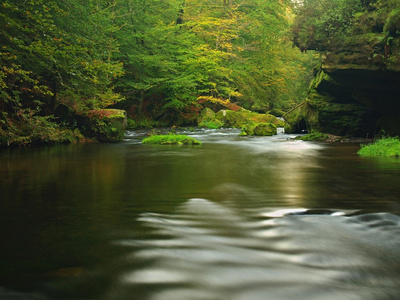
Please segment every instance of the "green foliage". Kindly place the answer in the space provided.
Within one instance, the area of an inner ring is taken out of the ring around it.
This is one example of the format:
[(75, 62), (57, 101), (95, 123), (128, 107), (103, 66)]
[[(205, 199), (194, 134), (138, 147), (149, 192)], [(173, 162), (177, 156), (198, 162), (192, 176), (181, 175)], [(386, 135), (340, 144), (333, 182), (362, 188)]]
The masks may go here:
[(399, 36), (400, 34), (400, 8), (399, 8), (391, 11), (388, 16), (386, 22), (384, 26), (383, 31), (388, 33), (391, 36)]
[(73, 130), (60, 128), (57, 123), (55, 123), (53, 118), (49, 116), (40, 116), (36, 115), (34, 110), (26, 109), (21, 109), (16, 112), (17, 118), (11, 118), (7, 112), (3, 112), (0, 116), (0, 146), (25, 146), (35, 144), (48, 144), (71, 143), (78, 141), (85, 139), (78, 129)]
[[(297, 15), (292, 31), (294, 35), (294, 42), (302, 49), (333, 50), (337, 50), (351, 42), (354, 36), (372, 33), (380, 34), (384, 32), (389, 44), (391, 38), (395, 37), (400, 35), (400, 2), (396, 0), (368, 0), (364, 1), (352, 0), (304, 0), (302, 5), (298, 5), (295, 11)], [(368, 45), (375, 48), (376, 45), (364, 44), (363, 47), (368, 47)], [(381, 51), (388, 51), (382, 47)]]
[[(199, 106), (197, 101), (202, 97), (218, 99), (219, 104), (225, 103), (231, 110), (240, 106), (263, 112), (273, 109), (286, 109), (303, 100), (316, 58), (311, 53), (305, 54), (292, 47), (288, 37), (291, 15), (289, 1), (271, 0), (247, 0), (239, 2), (228, 1), (176, 0), (100, 0), (84, 2), (76, 0), (40, 0), (20, 1), (4, 0), (0, 6), (0, 44), (0, 109), (8, 114), (8, 118), (16, 120), (16, 110), (35, 111), (35, 116), (51, 116), (57, 106), (61, 104), (72, 108), (77, 113), (114, 106), (129, 111), (130, 127), (160, 126), (173, 122), (181, 124), (193, 124)], [(220, 122), (213, 122), (205, 126), (218, 127)]]
[(372, 144), (366, 145), (361, 145), (361, 149), (357, 152), (360, 156), (371, 157), (381, 157), (379, 156), (388, 157), (400, 157), (400, 141), (398, 137), (389, 137), (385, 138), (382, 138), (376, 141)]
[(145, 144), (152, 144), (171, 145), (201, 145), (201, 142), (193, 138), (186, 135), (179, 135), (171, 134), (169, 135), (154, 135), (147, 138), (143, 139), (142, 143)]
[(191, 105), (200, 96), (231, 100), (251, 109), (257, 109), (264, 112), (273, 108), (288, 108), (305, 98), (308, 82), (311, 75), (313, 56), (301, 54), (299, 50), (290, 46), (288, 39), (289, 18), (287, 14), (288, 6), (277, 0), (272, 1), (248, 0), (238, 3), (231, 3), (189, 0), (182, 7), (179, 1), (167, 0), (162, 3), (152, 0), (145, 3), (140, 1), (130, 1), (116, 6), (121, 17), (116, 20), (121, 28), (116, 34), (120, 51), (117, 55), (118, 59), (124, 61), (126, 74), (117, 83), (117, 90), (127, 97), (130, 107), (135, 107), (136, 114), (141, 113), (157, 118), (170, 109), (181, 110)]
[(305, 0), (299, 5), (295, 11), (297, 16), (292, 30), (294, 34), (294, 40), (296, 45), (305, 50), (309, 49), (324, 50), (329, 48), (333, 44), (337, 44), (338, 41), (349, 35), (354, 21), (354, 17), (358, 12), (362, 11), (362, 6), (359, 0)]
[[(106, 49), (100, 42), (109, 38), (107, 31), (99, 30), (99, 26), (111, 22), (110, 18), (104, 18), (97, 24), (93, 24), (93, 19), (97, 14), (96, 9), (102, 5), (100, 0), (96, 3), (83, 4), (76, 1), (53, 1), (34, 0), (25, 2), (19, 1), (13, 2), (6, 0), (0, 7), (0, 15), (5, 21), (0, 28), (0, 35), (3, 70), (3, 81), (8, 83), (2, 86), (9, 90), (21, 90), (21, 100), (28, 104), (32, 97), (54, 106), (54, 101), (64, 102), (78, 108), (82, 108), (94, 106), (103, 107), (120, 101), (122, 98), (112, 93), (110, 86), (113, 80), (123, 74), (122, 65), (118, 62), (109, 60), (104, 54)], [(24, 74), (24, 82), (35, 83), (34, 90), (41, 91), (43, 95), (22, 89), (16, 82), (13, 70), (19, 70), (19, 75)]]
[(129, 118), (127, 118), (127, 129), (133, 129), (137, 128), (137, 124), (136, 123), (133, 119)]
[(2, 137), (6, 136), (7, 144), (51, 143), (64, 140), (65, 131), (59, 129), (52, 115), (58, 104), (62, 103), (78, 111), (97, 107), (101, 108), (121, 101), (123, 97), (113, 92), (112, 82), (123, 74), (122, 63), (111, 59), (111, 53), (117, 48), (111, 36), (112, 15), (107, 13), (100, 17), (99, 13), (111, 4), (106, 1), (83, 3), (78, 1), (42, 0), (18, 1), (4, 0), (0, 6), (0, 17), (2, 21), (0, 27), (0, 62), (0, 109), (7, 114), (7, 119), (18, 126), (2, 126)]

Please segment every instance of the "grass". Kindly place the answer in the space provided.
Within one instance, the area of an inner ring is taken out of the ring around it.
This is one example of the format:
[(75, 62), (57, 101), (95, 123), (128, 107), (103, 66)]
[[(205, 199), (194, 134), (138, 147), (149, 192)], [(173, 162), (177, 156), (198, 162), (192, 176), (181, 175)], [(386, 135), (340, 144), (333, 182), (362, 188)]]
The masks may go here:
[(186, 135), (182, 135), (171, 134), (167, 135), (153, 135), (147, 138), (143, 139), (142, 143), (145, 144), (152, 144), (171, 145), (199, 145), (202, 143), (201, 142), (193, 138)]
[(398, 137), (387, 137), (378, 140), (371, 144), (365, 145), (361, 145), (361, 149), (357, 152), (360, 156), (371, 157), (400, 157), (400, 141)]

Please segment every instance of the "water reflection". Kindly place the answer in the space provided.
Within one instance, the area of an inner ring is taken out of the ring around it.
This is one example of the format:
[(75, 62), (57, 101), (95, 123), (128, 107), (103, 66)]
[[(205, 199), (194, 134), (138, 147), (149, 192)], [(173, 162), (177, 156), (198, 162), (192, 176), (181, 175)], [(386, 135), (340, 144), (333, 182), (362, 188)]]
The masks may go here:
[(78, 145), (22, 150), (0, 151), (0, 227), (4, 228), (0, 240), (0, 299), (105, 299), (189, 299), (266, 299), (310, 299), (395, 299), (398, 282), (398, 217), (392, 214), (400, 213), (399, 198), (400, 161), (396, 160), (361, 159), (356, 155), (357, 145), (331, 145), (288, 140), (288, 134), (269, 137), (239, 137), (236, 130), (208, 130), (190, 132), (204, 143), (199, 147), (141, 145), (142, 136), (137, 134), (127, 135), (125, 142), (118, 144)]

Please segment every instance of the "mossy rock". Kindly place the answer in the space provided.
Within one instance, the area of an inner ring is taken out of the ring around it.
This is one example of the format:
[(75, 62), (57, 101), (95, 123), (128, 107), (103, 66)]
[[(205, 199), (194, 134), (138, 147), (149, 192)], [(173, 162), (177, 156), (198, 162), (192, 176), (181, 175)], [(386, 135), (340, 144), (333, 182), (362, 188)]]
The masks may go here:
[(324, 141), (328, 139), (329, 137), (329, 135), (325, 133), (317, 132), (312, 132), (312, 133), (302, 136), (296, 137), (297, 140), (310, 141)]
[(261, 136), (269, 136), (276, 135), (277, 133), (277, 128), (274, 124), (270, 123), (246, 123), (242, 128), (242, 132), (239, 134), (242, 136), (252, 135)]
[(96, 138), (98, 141), (107, 143), (112, 142), (118, 142), (122, 141), (125, 134), (126, 129), (127, 125), (127, 119), (125, 110), (113, 109), (97, 109), (95, 110), (89, 110), (81, 114), (78, 119), (79, 125), (84, 135), (92, 138)]
[(303, 105), (285, 117), (286, 121), (285, 132), (290, 133), (298, 133), (302, 130), (306, 130), (310, 132), (324, 132), (335, 135), (346, 136), (362, 136), (362, 137), (373, 134), (375, 130), (375, 126), (377, 117), (374, 111), (360, 104), (354, 103), (348, 104), (324, 102), (322, 101), (314, 101), (306, 100)]
[(258, 123), (254, 129), (254, 135), (261, 136), (270, 136), (275, 135), (277, 134), (277, 130), (276, 126), (270, 123)]
[(206, 127), (210, 129), (218, 129), (222, 128), (224, 124), (219, 120), (216, 119), (212, 121), (205, 121), (198, 124), (199, 127)]
[(236, 112), (231, 110), (222, 110), (218, 112), (217, 111), (216, 118), (223, 123), (225, 127), (234, 128), (241, 128), (248, 120), (244, 113), (240, 111)]
[(249, 122), (245, 124), (241, 127), (242, 130), (240, 134), (241, 136), (254, 135), (254, 130), (257, 125), (257, 123), (253, 122)]
[(271, 123), (278, 127), (283, 127), (285, 122), (270, 114), (260, 114), (243, 109), (238, 111), (224, 110), (217, 112), (216, 117), (219, 120), (224, 123), (224, 127), (237, 128), (241, 128), (246, 125), (247, 126), (253, 123)]
[(200, 127), (206, 127), (212, 129), (218, 129), (222, 127), (223, 127), (224, 123), (220, 120), (217, 119), (216, 116), (215, 112), (213, 111), (209, 108), (205, 108), (201, 113), (197, 119), (198, 125)]
[(180, 135), (171, 134), (167, 135), (153, 135), (147, 138), (143, 139), (142, 143), (145, 144), (150, 144), (169, 145), (201, 145), (201, 142), (194, 138), (190, 137), (186, 135)]

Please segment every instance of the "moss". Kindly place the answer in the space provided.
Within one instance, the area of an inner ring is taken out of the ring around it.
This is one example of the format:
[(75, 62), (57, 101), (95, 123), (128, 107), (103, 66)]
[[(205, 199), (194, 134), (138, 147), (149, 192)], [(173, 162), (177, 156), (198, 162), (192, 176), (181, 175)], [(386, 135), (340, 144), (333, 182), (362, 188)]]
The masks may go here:
[(361, 149), (357, 152), (360, 156), (371, 157), (396, 157), (396, 158), (400, 157), (400, 141), (398, 137), (392, 138), (394, 137), (389, 137), (387, 138), (383, 138), (374, 142), (373, 144), (365, 145), (361, 145)]
[(276, 135), (277, 133), (277, 128), (274, 124), (270, 123), (262, 123), (250, 122), (248, 123), (247, 123), (242, 126), (242, 130), (240, 134), (242, 136), (252, 135), (261, 136), (269, 136)]
[(179, 135), (171, 134), (169, 135), (154, 135), (147, 138), (143, 139), (142, 143), (145, 144), (151, 144), (170, 145), (201, 145), (201, 142), (193, 138), (186, 135)]
[(199, 96), (197, 99), (197, 103), (201, 105), (202, 107), (206, 107), (212, 109), (213, 111), (217, 111), (225, 109), (230, 110), (237, 111), (242, 108), (241, 107), (233, 103), (231, 103), (229, 99), (216, 98), (211, 96)]
[(273, 109), (269, 111), (268, 110), (268, 114), (272, 115), (276, 117), (281, 117), (286, 113), (283, 110), (279, 109)]
[(112, 109), (100, 109), (98, 110), (90, 110), (80, 115), (80, 118), (78, 118), (79, 124), (85, 136), (91, 137), (96, 139), (101, 142), (117, 142), (122, 141), (126, 130), (127, 124), (126, 113), (124, 110)]
[(254, 129), (254, 135), (261, 136), (270, 136), (275, 135), (277, 134), (277, 130), (276, 126), (270, 123), (258, 123)]
[(198, 127), (206, 127), (210, 129), (218, 129), (222, 127), (223, 127), (223, 123), (219, 120), (214, 120), (212, 121), (206, 121), (199, 123)]
[[(221, 110), (215, 114), (211, 109), (205, 108), (198, 117), (198, 126), (202, 127), (215, 128), (227, 127), (230, 128), (241, 128), (242, 130), (241, 135), (271, 135), (276, 134), (276, 127), (283, 127), (285, 122), (270, 114), (260, 114), (244, 109), (240, 109), (239, 111), (227, 110)], [(257, 126), (259, 127), (255, 133), (255, 130)]]
[(240, 128), (247, 122), (247, 118), (243, 112), (242, 111), (238, 112), (233, 111), (229, 110), (221, 110), (216, 114), (216, 118), (223, 123), (225, 127), (232, 128)]
[(215, 112), (209, 108), (204, 108), (201, 112), (197, 119), (197, 122), (200, 123), (204, 122), (205, 121), (211, 121), (215, 119)]
[(242, 128), (245, 124), (258, 123), (271, 123), (278, 127), (283, 127), (285, 122), (270, 114), (260, 114), (250, 111), (244, 109), (240, 109), (242, 110), (236, 112), (234, 111), (224, 110), (220, 111), (216, 114), (216, 118), (222, 122), (223, 122), (225, 127), (236, 128)]
[(323, 81), (325, 81), (329, 82), (333, 80), (329, 77), (329, 75), (323, 72), (322, 69), (317, 73), (317, 74), (313, 81), (312, 81), (310, 85), (310, 89), (318, 89), (318, 88)]
[(218, 129), (222, 127), (223, 127), (224, 123), (216, 118), (216, 114), (209, 108), (205, 108), (201, 113), (197, 119), (198, 125), (200, 127), (206, 127), (212, 129)]
[(306, 100), (302, 106), (285, 116), (286, 123), (285, 128), (285, 132), (290, 133), (297, 133), (302, 130), (306, 130), (310, 132), (324, 132), (335, 135), (344, 136), (348, 135), (353, 136), (364, 137), (368, 135), (372, 135), (375, 130), (377, 117), (376, 113), (371, 109), (358, 103), (336, 103), (321, 101), (316, 101)]
[(313, 132), (304, 136), (302, 136), (296, 137), (297, 140), (310, 141), (324, 141), (328, 139), (329, 138), (328, 134), (323, 133), (319, 132)]
[(318, 131), (319, 124), (318, 121), (318, 111), (317, 107), (319, 104), (318, 102), (307, 100), (305, 100), (295, 109), (289, 112), (285, 116), (286, 123), (285, 126), (285, 133), (297, 133), (303, 130), (311, 131), (312, 130)]
[(240, 134), (242, 136), (250, 135), (254, 135), (254, 130), (257, 124), (258, 123), (253, 122), (249, 122), (245, 124), (241, 127), (242, 130)]
[(318, 113), (316, 122), (311, 127), (312, 130), (326, 132), (331, 134), (344, 136), (348, 135), (353, 136), (366, 136), (373, 133), (375, 129), (376, 117), (372, 110), (362, 105), (358, 104), (322, 103), (319, 103), (316, 107)]

